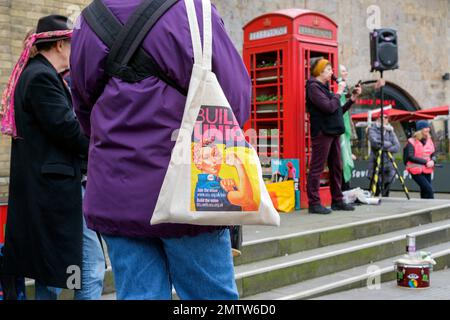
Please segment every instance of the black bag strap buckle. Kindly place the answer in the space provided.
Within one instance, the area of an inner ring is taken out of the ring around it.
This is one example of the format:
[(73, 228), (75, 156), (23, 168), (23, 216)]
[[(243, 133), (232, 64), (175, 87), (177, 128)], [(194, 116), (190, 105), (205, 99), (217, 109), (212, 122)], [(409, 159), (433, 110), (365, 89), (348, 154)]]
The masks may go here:
[(133, 68), (129, 66), (125, 66), (114, 63), (114, 64), (109, 67), (106, 71), (109, 76), (119, 78), (124, 81), (130, 83), (134, 83), (139, 81), (139, 78), (136, 72)]

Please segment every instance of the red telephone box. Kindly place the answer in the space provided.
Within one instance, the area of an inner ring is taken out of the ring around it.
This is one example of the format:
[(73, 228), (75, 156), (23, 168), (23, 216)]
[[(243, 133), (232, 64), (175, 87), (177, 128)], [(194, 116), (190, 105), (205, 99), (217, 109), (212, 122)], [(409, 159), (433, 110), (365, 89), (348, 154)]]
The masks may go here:
[[(310, 59), (321, 56), (332, 62), (335, 74), (337, 74), (338, 60), (337, 24), (321, 13), (299, 9), (287, 9), (266, 14), (256, 18), (244, 27), (244, 61), (251, 77), (253, 90), (252, 95), (252, 108), (251, 117), (245, 127), (246, 130), (253, 129), (251, 142), (258, 152), (264, 167), (270, 167), (270, 158), (298, 158), (300, 162), (299, 186), (302, 208), (308, 208), (308, 201), (306, 189), (307, 176), (311, 154), (311, 142), (309, 126), (309, 116), (306, 111), (305, 94), (305, 86), (310, 74)], [(323, 203), (328, 206), (331, 202), (328, 174), (326, 170), (322, 176), (320, 195)], [(269, 168), (265, 168), (264, 174), (270, 174)], [(332, 84), (332, 89), (337, 90), (336, 86)]]

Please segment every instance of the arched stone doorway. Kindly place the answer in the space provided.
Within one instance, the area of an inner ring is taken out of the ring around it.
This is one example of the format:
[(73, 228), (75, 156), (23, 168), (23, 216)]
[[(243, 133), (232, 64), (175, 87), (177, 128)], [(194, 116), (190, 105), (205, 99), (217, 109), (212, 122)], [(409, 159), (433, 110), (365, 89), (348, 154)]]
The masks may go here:
[[(384, 89), (384, 93), (385, 105), (391, 104), (394, 108), (409, 111), (415, 111), (420, 109), (417, 102), (408, 92), (397, 85), (391, 82), (386, 82), (386, 85)], [(375, 89), (375, 85), (376, 81), (372, 80), (368, 81), (363, 81), (363, 94), (357, 102), (352, 109), (354, 113), (366, 112), (373, 109), (379, 108), (381, 105), (381, 98), (380, 91)]]
[[(408, 92), (392, 82), (386, 82), (386, 85), (384, 89), (384, 106), (391, 106), (396, 109), (411, 111), (416, 111), (420, 108), (416, 100)], [(363, 81), (363, 93), (351, 109), (352, 114), (366, 113), (372, 110), (379, 109), (381, 106), (381, 97), (380, 90), (375, 90), (375, 80)], [(356, 125), (353, 138), (354, 138), (353, 144), (354, 152), (358, 159), (365, 160), (369, 157), (369, 151), (367, 145), (367, 134), (366, 136), (367, 123), (361, 122)], [(401, 144), (404, 145), (408, 137), (410, 136), (412, 127), (407, 123), (397, 123), (391, 123), (394, 127)]]

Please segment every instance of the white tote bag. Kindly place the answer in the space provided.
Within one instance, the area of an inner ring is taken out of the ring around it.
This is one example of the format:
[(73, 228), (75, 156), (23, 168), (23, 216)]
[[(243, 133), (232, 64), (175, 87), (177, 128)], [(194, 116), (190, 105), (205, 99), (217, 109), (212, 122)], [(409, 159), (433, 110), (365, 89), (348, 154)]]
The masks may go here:
[(279, 226), (280, 218), (272, 203), (262, 177), (262, 170), (256, 151), (248, 144), (218, 81), (215, 74), (211, 72), (212, 60), (212, 29), (210, 0), (203, 0), (204, 39), (203, 52), (195, 8), (193, 0), (185, 0), (189, 21), (194, 52), (194, 64), (183, 118), (171, 159), (151, 221), (152, 225), (163, 223), (177, 223), (199, 225), (268, 225)]

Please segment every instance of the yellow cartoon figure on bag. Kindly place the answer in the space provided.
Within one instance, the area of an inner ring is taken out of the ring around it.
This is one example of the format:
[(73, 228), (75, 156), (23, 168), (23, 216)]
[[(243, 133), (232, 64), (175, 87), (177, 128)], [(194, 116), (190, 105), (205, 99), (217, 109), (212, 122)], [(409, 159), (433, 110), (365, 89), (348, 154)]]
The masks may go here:
[(258, 205), (253, 198), (253, 192), (250, 180), (243, 162), (235, 152), (231, 151), (226, 152), (225, 157), (225, 164), (235, 169), (238, 177), (237, 181), (232, 178), (221, 178), (220, 176), (224, 162), (223, 154), (214, 142), (214, 137), (209, 139), (207, 138), (195, 143), (193, 149), (193, 163), (200, 172), (195, 188), (194, 200), (196, 211), (258, 211)]

